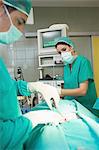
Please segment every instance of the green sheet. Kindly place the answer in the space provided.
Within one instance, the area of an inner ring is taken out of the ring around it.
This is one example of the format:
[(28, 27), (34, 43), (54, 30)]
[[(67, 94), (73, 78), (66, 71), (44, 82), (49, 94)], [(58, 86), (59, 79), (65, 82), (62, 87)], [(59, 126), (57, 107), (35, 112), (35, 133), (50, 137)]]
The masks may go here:
[[(70, 121), (67, 121), (64, 123), (56, 125), (50, 123), (48, 124), (42, 124), (38, 125), (35, 127), (30, 135), (29, 139), (26, 142), (24, 146), (26, 150), (97, 150), (99, 149), (98, 144), (99, 146), (99, 124), (95, 121), (99, 119), (96, 117), (85, 108), (82, 106), (77, 102), (75, 100), (71, 101), (67, 101), (61, 100), (59, 106), (60, 111), (63, 112), (63, 111), (65, 112), (66, 105), (71, 105), (71, 112), (72, 110), (75, 111), (76, 109), (76, 113), (81, 117), (79, 119), (75, 119)], [(42, 103), (33, 108), (32, 111), (35, 110), (42, 110), (49, 109), (47, 105), (44, 103)], [(54, 109), (52, 109), (55, 111), (58, 111)]]

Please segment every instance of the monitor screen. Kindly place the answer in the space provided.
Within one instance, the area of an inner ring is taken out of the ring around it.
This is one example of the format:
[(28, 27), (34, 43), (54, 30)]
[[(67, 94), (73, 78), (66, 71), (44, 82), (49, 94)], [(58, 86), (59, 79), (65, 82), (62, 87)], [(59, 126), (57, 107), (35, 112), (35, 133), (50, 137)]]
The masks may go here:
[(56, 31), (51, 31), (43, 32), (42, 35), (43, 48), (52, 47), (56, 46), (55, 45), (55, 40), (60, 37), (61, 37), (61, 30), (54, 30)]

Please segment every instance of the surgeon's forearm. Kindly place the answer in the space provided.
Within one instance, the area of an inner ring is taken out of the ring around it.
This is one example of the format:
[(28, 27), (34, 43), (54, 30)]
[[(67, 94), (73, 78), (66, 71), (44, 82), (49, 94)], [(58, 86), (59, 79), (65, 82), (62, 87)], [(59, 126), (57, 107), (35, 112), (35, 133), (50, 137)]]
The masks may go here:
[(85, 91), (79, 88), (75, 88), (77, 89), (61, 89), (61, 95), (59, 95), (63, 97), (64, 96), (83, 96), (87, 93)]
[(85, 96), (87, 92), (88, 88), (88, 81), (84, 81), (86, 82), (80, 83), (79, 88), (71, 89), (61, 89), (61, 94), (59, 95), (64, 96)]

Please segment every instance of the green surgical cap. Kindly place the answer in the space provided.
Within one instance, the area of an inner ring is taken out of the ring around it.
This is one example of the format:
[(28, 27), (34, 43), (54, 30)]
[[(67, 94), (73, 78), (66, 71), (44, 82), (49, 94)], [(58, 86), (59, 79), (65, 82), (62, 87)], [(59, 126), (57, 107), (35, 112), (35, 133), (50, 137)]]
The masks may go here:
[(28, 16), (30, 12), (32, 5), (32, 4), (31, 0), (3, 0), (3, 3), (10, 6), (15, 8)]
[(74, 49), (75, 47), (75, 45), (73, 41), (68, 37), (60, 37), (62, 38), (58, 38), (55, 43), (55, 47), (60, 43), (64, 43), (69, 45), (73, 47)]

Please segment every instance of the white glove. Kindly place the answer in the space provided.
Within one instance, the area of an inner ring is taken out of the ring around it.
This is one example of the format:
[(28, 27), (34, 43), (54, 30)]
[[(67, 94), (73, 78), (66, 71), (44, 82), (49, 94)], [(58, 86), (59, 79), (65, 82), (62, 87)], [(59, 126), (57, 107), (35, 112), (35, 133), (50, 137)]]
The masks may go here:
[(54, 86), (50, 86), (49, 84), (45, 84), (40, 82), (29, 82), (28, 85), (28, 89), (32, 92), (36, 91), (41, 93), (43, 96), (43, 97), (50, 109), (52, 109), (52, 105), (50, 100), (53, 99), (54, 101), (55, 107), (58, 107), (58, 102), (59, 104), (60, 97), (57, 90)]
[(61, 87), (59, 86), (58, 85), (57, 90), (59, 94), (60, 96), (61, 94)]

